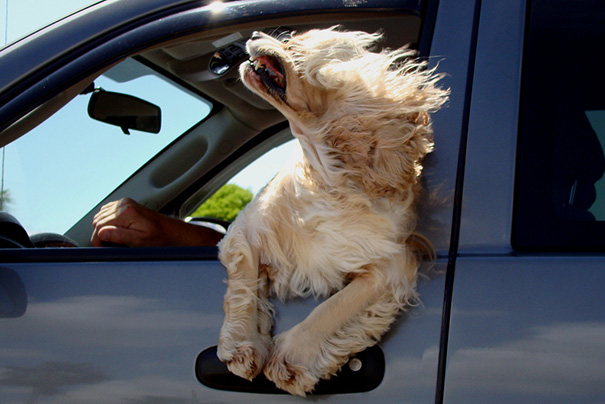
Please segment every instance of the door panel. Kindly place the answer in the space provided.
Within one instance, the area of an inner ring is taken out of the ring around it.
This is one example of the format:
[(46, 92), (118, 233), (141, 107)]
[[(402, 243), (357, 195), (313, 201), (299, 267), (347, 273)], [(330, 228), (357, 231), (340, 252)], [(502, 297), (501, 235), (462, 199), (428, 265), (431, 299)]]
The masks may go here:
[(143, 402), (151, 397), (160, 397), (177, 402), (188, 402), (196, 387), (192, 375), (193, 360), (202, 346), (216, 341), (222, 318), (223, 269), (218, 262), (201, 264), (194, 262), (162, 263), (89, 263), (25, 264), (12, 266), (25, 286), (28, 302), (26, 311), (21, 318), (0, 320), (2, 332), (0, 336), (2, 377), (1, 402), (87, 402), (87, 397), (96, 402)]
[[(219, 261), (184, 261), (177, 262), (24, 263), (4, 265), (2, 271), (18, 277), (27, 295), (27, 307), (19, 318), (0, 318), (0, 400), (4, 403), (36, 402), (43, 403), (60, 403), (175, 402), (258, 402), (269, 403), (296, 402), (298, 398), (281, 395), (263, 395), (215, 390), (199, 384), (194, 374), (195, 359), (201, 351), (216, 344), (223, 317), (222, 304), (226, 274)], [(434, 395), (440, 325), (443, 262), (429, 272), (429, 278), (420, 282), (419, 289), (424, 303), (400, 318), (380, 344), (386, 359), (385, 378), (376, 389), (367, 393), (326, 396), (321, 401), (354, 403), (377, 402), (429, 402)], [(306, 316), (317, 303), (312, 299), (277, 304), (276, 333), (288, 329)]]
[(605, 280), (603, 269), (605, 263), (602, 257), (504, 257), (492, 258), (459, 259), (457, 265), (446, 374), (446, 389), (445, 400), (448, 404), (473, 402), (498, 403), (598, 403), (605, 395), (603, 376), (605, 372), (605, 309), (603, 305), (602, 285)]

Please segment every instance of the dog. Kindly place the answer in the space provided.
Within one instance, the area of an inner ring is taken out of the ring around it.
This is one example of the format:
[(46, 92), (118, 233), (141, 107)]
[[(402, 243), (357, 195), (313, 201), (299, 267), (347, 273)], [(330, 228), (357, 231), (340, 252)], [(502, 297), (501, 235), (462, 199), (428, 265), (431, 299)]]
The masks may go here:
[[(319, 380), (332, 377), (349, 357), (377, 343), (399, 313), (417, 300), (416, 283), (420, 257), (433, 250), (429, 243), (415, 234), (415, 201), (421, 188), (419, 182), (423, 157), (434, 149), (430, 115), (447, 101), (448, 92), (437, 85), (442, 76), (415, 58), (415, 52), (405, 47), (397, 50), (371, 51), (382, 35), (348, 31), (333, 27), (279, 38), (255, 32), (246, 44), (250, 59), (240, 66), (240, 76), (247, 87), (270, 103), (284, 115), (301, 149), (301, 158), (281, 170), (238, 215), (219, 244), (219, 258), (228, 272), (227, 291), (224, 298), (225, 319), (219, 335), (218, 356), (234, 374), (250, 380), (262, 373), (280, 389), (301, 397), (311, 393)], [(294, 297), (328, 297), (303, 321), (282, 334), (271, 337), (274, 309), (269, 299), (272, 295), (283, 300)]]

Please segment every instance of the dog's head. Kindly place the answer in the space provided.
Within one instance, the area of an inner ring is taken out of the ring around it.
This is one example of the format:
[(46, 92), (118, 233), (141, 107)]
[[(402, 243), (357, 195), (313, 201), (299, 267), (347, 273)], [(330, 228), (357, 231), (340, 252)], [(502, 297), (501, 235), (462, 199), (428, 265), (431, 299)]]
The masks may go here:
[(414, 59), (415, 52), (405, 48), (394, 51), (370, 52), (371, 48), (382, 36), (363, 32), (346, 32), (332, 29), (316, 30), (277, 39), (262, 33), (254, 33), (246, 46), (251, 59), (240, 67), (241, 76), (246, 86), (276, 107), (289, 121), (294, 135), (299, 139), (309, 166), (331, 187), (343, 185), (362, 185), (366, 192), (382, 194), (407, 189), (415, 183), (421, 169), (420, 162), (424, 155), (432, 150), (432, 132), (428, 113), (437, 110), (446, 101), (448, 92), (439, 88), (434, 84), (442, 77)]

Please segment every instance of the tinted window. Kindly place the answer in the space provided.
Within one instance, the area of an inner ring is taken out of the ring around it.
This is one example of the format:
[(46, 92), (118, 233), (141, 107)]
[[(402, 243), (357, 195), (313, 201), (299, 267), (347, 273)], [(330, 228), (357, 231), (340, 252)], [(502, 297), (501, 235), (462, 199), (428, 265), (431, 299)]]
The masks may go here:
[(537, 0), (530, 3), (523, 76), (523, 92), (519, 146), (513, 244), (519, 248), (565, 250), (605, 250), (605, 159), (604, 155), (605, 135), (605, 81), (603, 77), (602, 55), (605, 45), (605, 8), (600, 0), (586, 1)]

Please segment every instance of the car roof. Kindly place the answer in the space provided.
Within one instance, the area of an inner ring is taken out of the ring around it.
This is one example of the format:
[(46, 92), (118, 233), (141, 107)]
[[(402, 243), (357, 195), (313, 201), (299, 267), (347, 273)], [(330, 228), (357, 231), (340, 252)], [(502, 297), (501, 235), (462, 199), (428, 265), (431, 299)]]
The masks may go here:
[[(225, 2), (221, 13), (214, 13), (212, 7), (204, 7), (196, 0), (147, 0), (143, 2), (136, 0), (110, 0), (98, 2), (39, 30), (9, 45), (0, 51), (0, 107), (0, 131), (12, 124), (18, 116), (28, 112), (25, 108), (31, 108), (48, 100), (50, 87), (57, 86), (55, 93), (80, 80), (93, 73), (94, 63), (110, 63), (154, 45), (154, 39), (123, 37), (141, 27), (146, 27), (147, 31), (144, 35), (163, 35), (165, 40), (172, 35), (177, 38), (205, 30), (207, 26), (228, 28), (233, 23), (251, 23), (260, 20), (268, 21), (286, 16), (295, 17), (302, 21), (310, 14), (321, 15), (337, 12), (365, 11), (369, 12), (395, 10), (417, 16), (421, 15), (421, 0), (372, 0), (364, 2), (349, 0), (259, 0)], [(68, 77), (74, 72), (80, 75), (69, 79), (51, 77), (58, 69), (85, 54), (88, 59), (94, 53), (95, 61), (85, 62), (89, 65), (63, 73)], [(400, 27), (393, 23), (393, 32)], [(165, 23), (171, 18), (171, 25)], [(319, 18), (309, 18), (313, 22)]]
[[(128, 24), (143, 23), (151, 18), (159, 18), (158, 14), (165, 12), (175, 13), (175, 8), (187, 9), (200, 6), (200, 0), (102, 0), (81, 9), (22, 38), (0, 49), (0, 69), (3, 73), (0, 77), (0, 92), (20, 77), (41, 64), (47, 59), (68, 51), (107, 32), (118, 30)], [(208, 0), (204, 3), (221, 3), (229, 6), (233, 13), (251, 14), (260, 7), (271, 7), (277, 12), (302, 12), (313, 9), (366, 8), (383, 7), (393, 2), (381, 0), (373, 0), (368, 2), (342, 1), (333, 1), (259, 0), (237, 1), (232, 0), (214, 1)], [(409, 11), (421, 12), (421, 0), (410, 0), (402, 2)], [(19, 68), (10, 62), (19, 60)], [(44, 36), (44, 41), (38, 40)]]

